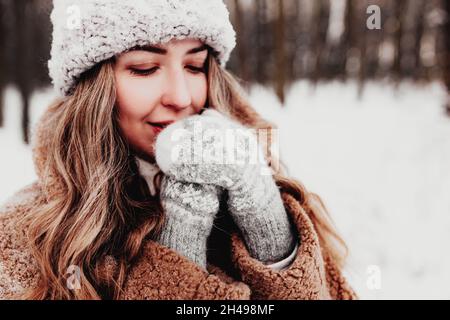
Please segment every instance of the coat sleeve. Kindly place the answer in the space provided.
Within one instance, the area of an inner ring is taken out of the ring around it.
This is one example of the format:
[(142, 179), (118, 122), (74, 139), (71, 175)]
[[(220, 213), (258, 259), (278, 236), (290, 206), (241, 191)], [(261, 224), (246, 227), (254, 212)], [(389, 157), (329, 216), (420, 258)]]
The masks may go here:
[(259, 300), (263, 299), (286, 300), (327, 299), (356, 299), (356, 295), (347, 283), (339, 269), (335, 267), (332, 260), (323, 257), (318, 237), (311, 220), (305, 211), (295, 198), (288, 194), (282, 194), (286, 209), (298, 232), (299, 237), (298, 248), (295, 259), (288, 268), (278, 271), (273, 269), (250, 256), (241, 237), (236, 233), (232, 234), (231, 249), (233, 262), (242, 279), (251, 289), (251, 299)]

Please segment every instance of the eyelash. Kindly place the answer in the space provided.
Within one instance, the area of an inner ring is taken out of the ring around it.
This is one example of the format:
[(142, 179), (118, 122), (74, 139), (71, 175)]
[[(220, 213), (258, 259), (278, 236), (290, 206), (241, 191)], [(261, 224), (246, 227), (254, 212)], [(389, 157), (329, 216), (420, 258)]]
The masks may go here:
[[(139, 70), (141, 69), (135, 69), (131, 68), (130, 71), (133, 74), (139, 76), (147, 76), (152, 74), (157, 71), (157, 69), (160, 67), (155, 67), (150, 69), (145, 69)], [(186, 66), (193, 72), (191, 73), (196, 74), (205, 73), (206, 72), (205, 68), (200, 68), (192, 66)]]

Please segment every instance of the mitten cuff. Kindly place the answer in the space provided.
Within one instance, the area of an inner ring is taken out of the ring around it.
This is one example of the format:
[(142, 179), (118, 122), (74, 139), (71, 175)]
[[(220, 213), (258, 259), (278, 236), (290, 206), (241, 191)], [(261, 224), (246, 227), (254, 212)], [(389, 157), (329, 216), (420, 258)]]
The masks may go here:
[(156, 238), (157, 242), (178, 252), (205, 269), (206, 269), (206, 259), (207, 241), (212, 225), (212, 219), (194, 216), (187, 212), (182, 213), (182, 210), (177, 210), (176, 214), (166, 214), (165, 222), (163, 232)]

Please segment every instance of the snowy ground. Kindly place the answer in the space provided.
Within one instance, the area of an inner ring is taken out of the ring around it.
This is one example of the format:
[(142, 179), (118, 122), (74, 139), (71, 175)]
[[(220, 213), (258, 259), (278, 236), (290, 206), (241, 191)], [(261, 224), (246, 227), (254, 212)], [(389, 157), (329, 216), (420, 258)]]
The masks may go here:
[[(281, 156), (292, 176), (302, 181), (308, 189), (317, 193), (323, 198), (351, 251), (347, 273), (351, 283), (363, 299), (413, 299), (450, 298), (450, 197), (450, 119), (442, 116), (441, 104), (444, 98), (444, 89), (436, 84), (424, 87), (404, 83), (396, 92), (387, 84), (373, 83), (368, 85), (361, 100), (356, 97), (356, 85), (336, 83), (323, 84), (314, 89), (307, 82), (298, 82), (291, 90), (285, 107), (281, 108), (271, 91), (258, 87), (252, 89), (251, 98), (258, 111), (279, 126)], [(0, 204), (15, 191), (35, 179), (30, 150), (20, 141), (18, 95), (10, 88), (6, 95), (6, 126), (0, 129), (0, 144), (2, 151), (0, 162)], [(42, 91), (32, 97), (32, 121), (33, 125), (53, 98), (52, 91)]]
[[(420, 88), (403, 84), (396, 93), (388, 85), (376, 84), (369, 85), (361, 102), (356, 97), (356, 86), (335, 83), (319, 86), (315, 91), (304, 81), (293, 87), (285, 108), (279, 113), (279, 105), (270, 93), (260, 88), (253, 89), (252, 100), (260, 113), (280, 126), (281, 155), (290, 170), (291, 175), (301, 180), (308, 188), (317, 193), (324, 199), (339, 228), (349, 245), (351, 253), (348, 273), (352, 283), (363, 298), (450, 298), (450, 254), (448, 248), (450, 240), (450, 119), (442, 116), (441, 105), (444, 98), (444, 90), (437, 85)], [(376, 278), (379, 270), (381, 283), (378, 291)]]

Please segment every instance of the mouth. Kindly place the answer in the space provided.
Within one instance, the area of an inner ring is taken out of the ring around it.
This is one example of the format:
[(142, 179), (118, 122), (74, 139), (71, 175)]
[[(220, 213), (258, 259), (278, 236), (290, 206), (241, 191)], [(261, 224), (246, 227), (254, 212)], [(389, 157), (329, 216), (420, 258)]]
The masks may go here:
[(172, 123), (175, 121), (165, 121), (163, 122), (147, 122), (152, 128), (155, 133), (157, 134), (159, 133)]

